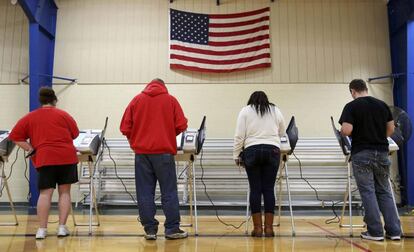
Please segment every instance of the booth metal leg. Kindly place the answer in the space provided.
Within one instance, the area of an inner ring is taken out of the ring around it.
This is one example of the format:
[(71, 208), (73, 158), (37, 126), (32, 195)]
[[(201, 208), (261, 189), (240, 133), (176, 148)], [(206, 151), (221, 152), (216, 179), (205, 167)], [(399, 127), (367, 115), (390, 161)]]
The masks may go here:
[[(89, 222), (87, 223), (77, 223), (74, 214), (73, 209), (71, 209), (72, 217), (75, 226), (88, 226), (89, 228), (89, 235), (93, 234), (92, 233), (92, 226), (100, 226), (100, 222), (99, 213), (97, 205), (96, 191), (94, 186), (93, 167), (93, 162), (88, 162), (89, 173), (90, 185), (90, 193), (89, 218)], [(93, 209), (95, 209), (95, 213), (97, 221), (96, 223), (93, 223), (92, 218), (93, 220)]]
[[(184, 204), (189, 203), (189, 198), (188, 194), (189, 190), (189, 183), (188, 172), (184, 172), (184, 174), (183, 174), (185, 182), (184, 187), (182, 199), (182, 201)], [(183, 169), (187, 168), (186, 167), (186, 164), (184, 163)]]
[(94, 168), (97, 169), (98, 173), (98, 185), (96, 190), (96, 194), (97, 202), (99, 202), (100, 201), (102, 196), (101, 195), (102, 176), (102, 172), (100, 162), (101, 162), (101, 158), (98, 158), (100, 159), (95, 161), (98, 162), (96, 167)]
[(193, 191), (194, 207), (194, 211), (195, 231), (195, 235), (198, 236), (198, 218), (197, 201), (196, 187), (195, 174), (195, 165), (193, 161), (191, 165), (192, 167), (192, 181), (193, 185), (192, 187)]
[(188, 201), (190, 208), (190, 223), (188, 224), (182, 224), (179, 226), (186, 227), (194, 227), (194, 232), (197, 237), (198, 233), (198, 222), (197, 201), (196, 192), (195, 171), (195, 166), (194, 161), (190, 161), (188, 165), (187, 176), (187, 182), (185, 188), (189, 191), (188, 195), (189, 201)]
[(393, 201), (395, 209), (397, 216), (400, 221), (401, 235), (405, 234), (404, 233), (402, 225), (398, 211), (395, 198), (394, 192), (391, 180), (389, 177), (389, 184), (391, 191)]
[(5, 188), (7, 193), (10, 205), (15, 221), (16, 222), (8, 223), (0, 223), (0, 226), (17, 226), (18, 224), (17, 216), (16, 213), (14, 205), (9, 188), (7, 178), (5, 175), (4, 170), (4, 162), (1, 162), (1, 172), (0, 185), (0, 189), (1, 189)]
[(273, 225), (273, 226), (278, 227), (280, 226), (281, 220), (281, 212), (282, 204), (281, 206), (282, 198), (282, 180), (284, 177), (284, 171), (283, 166), (280, 166), (279, 169), (279, 174), (277, 188), (278, 186), (277, 195), (276, 193), (278, 200), (278, 222)]
[[(353, 234), (353, 228), (361, 228), (365, 227), (365, 224), (353, 224), (352, 221), (352, 192), (351, 183), (352, 179), (351, 170), (352, 166), (350, 162), (348, 162), (347, 169), (347, 187), (345, 192), (344, 195), (343, 207), (342, 207), (340, 220), (339, 227), (342, 228), (349, 228), (349, 234), (352, 238)], [(343, 224), (343, 223), (345, 212), (347, 202), (348, 202), (349, 212), (349, 224)]]
[[(281, 198), (282, 184), (282, 179), (285, 178), (287, 189), (288, 195), (288, 199), (290, 211), (291, 220), (292, 236), (295, 236), (295, 228), (293, 212), (291, 197), (289, 180), (287, 164), (285, 161), (283, 161), (280, 170), (280, 172), (278, 184), (278, 194), (277, 192), (278, 200), (278, 223), (273, 224), (273, 226), (280, 226), (281, 220), (281, 204), (282, 196)], [(249, 191), (250, 193), (249, 186), (247, 191), (246, 210), (246, 220), (245, 233), (247, 236), (248, 232), (249, 209)]]
[[(349, 224), (343, 224), (345, 212), (348, 199), (349, 195), (348, 192), (349, 194), (348, 188), (349, 188), (347, 184), (346, 192), (344, 194), (344, 198), (343, 202), (344, 202), (342, 207), (340, 220), (339, 227), (342, 228), (349, 228)], [(366, 226), (365, 224), (353, 224), (353, 227), (360, 228), (362, 228)]]
[(348, 168), (348, 193), (349, 211), (349, 227), (350, 237), (354, 236), (353, 235), (352, 215), (352, 196), (351, 179), (351, 164), (349, 161), (347, 166)]
[[(365, 224), (359, 225), (352, 224), (352, 201), (351, 176), (351, 165), (352, 164), (348, 163), (348, 180), (347, 187), (346, 191), (344, 195), (344, 205), (343, 205), (341, 213), (341, 217), (339, 227), (344, 228), (348, 227), (350, 230), (350, 235), (352, 238), (353, 234), (353, 227), (362, 228), (366, 226)], [(344, 224), (343, 223), (344, 215), (347, 201), (348, 201), (349, 209), (349, 216), (350, 220), (348, 225)], [(390, 178), (389, 180), (389, 184), (395, 208), (396, 213), (399, 219), (400, 219), (396, 203), (393, 187)], [(403, 229), (401, 224), (401, 231), (403, 234)], [(349, 197), (349, 202), (348, 200)]]
[(247, 197), (246, 202), (246, 210), (245, 227), (245, 234), (248, 235), (249, 221), (250, 217), (249, 212), (249, 210), (250, 188), (249, 184), (247, 184), (247, 194), (246, 199)]
[(348, 225), (343, 224), (344, 216), (346, 207), (346, 203), (348, 200), (348, 192), (349, 186), (348, 188), (348, 184), (347, 182), (346, 191), (345, 189), (343, 204), (341, 212), (341, 216), (339, 224), (339, 227), (343, 228), (344, 227), (348, 227)]
[(295, 236), (295, 227), (293, 213), (291, 197), (290, 186), (289, 181), (288, 168), (287, 163), (288, 162), (284, 161), (284, 167), (286, 176), (285, 176), (287, 188), (288, 196), (289, 206), (290, 210), (291, 220), (292, 236)]
[(193, 170), (189, 167), (193, 164), (191, 163), (189, 163), (188, 174), (188, 178), (187, 182), (188, 186), (189, 196), (190, 220), (190, 224), (186, 226), (193, 227), (194, 225), (193, 226), (194, 220), (193, 205), (194, 201), (193, 200)]

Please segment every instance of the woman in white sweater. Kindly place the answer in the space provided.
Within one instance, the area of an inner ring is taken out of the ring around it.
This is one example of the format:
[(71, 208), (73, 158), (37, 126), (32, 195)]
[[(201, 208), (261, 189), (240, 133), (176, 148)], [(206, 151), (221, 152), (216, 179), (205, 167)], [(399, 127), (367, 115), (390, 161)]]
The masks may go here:
[(266, 94), (262, 91), (256, 91), (251, 95), (247, 106), (243, 107), (239, 114), (237, 122), (234, 144), (233, 156), (237, 166), (243, 162), (247, 172), (250, 188), (250, 205), (254, 228), (251, 235), (260, 238), (263, 234), (262, 223), (261, 200), (262, 194), (264, 201), (265, 223), (265, 237), (274, 237), (273, 224), (275, 201), (274, 187), (280, 160), (280, 137), (285, 134), (285, 124), (283, 116), (279, 109), (273, 104), (269, 102)]

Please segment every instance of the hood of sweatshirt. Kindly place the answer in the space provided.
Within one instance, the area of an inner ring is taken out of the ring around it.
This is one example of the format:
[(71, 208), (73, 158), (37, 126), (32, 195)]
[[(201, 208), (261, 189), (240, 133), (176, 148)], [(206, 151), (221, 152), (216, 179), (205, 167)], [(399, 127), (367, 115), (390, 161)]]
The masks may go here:
[(147, 95), (153, 97), (162, 94), (167, 94), (168, 92), (168, 91), (165, 85), (157, 81), (153, 81), (149, 83), (142, 92), (143, 93)]

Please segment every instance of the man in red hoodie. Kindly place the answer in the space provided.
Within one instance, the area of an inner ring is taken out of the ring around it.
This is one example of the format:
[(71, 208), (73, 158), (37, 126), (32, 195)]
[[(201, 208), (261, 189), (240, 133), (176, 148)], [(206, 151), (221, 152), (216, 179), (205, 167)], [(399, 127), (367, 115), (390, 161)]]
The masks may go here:
[(187, 129), (187, 121), (181, 107), (176, 98), (170, 95), (164, 83), (161, 79), (153, 79), (145, 88), (141, 93), (134, 97), (125, 110), (120, 126), (120, 130), (127, 138), (131, 147), (135, 153), (135, 173), (136, 191), (140, 218), (145, 231), (145, 238), (148, 240), (156, 240), (159, 222), (155, 218), (156, 209), (154, 198), (157, 179), (158, 180), (161, 192), (161, 200), (164, 213), (166, 217), (165, 225), (165, 237), (168, 239), (175, 239), (186, 238), (189, 234), (179, 228), (180, 222), (179, 204), (177, 192), (177, 185), (176, 170), (174, 156), (177, 152), (176, 136)]

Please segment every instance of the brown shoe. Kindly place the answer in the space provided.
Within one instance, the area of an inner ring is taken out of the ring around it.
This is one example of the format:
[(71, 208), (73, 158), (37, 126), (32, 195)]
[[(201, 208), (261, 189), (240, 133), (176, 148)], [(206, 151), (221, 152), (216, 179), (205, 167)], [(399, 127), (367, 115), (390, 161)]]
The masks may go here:
[(261, 237), (263, 236), (262, 219), (262, 214), (260, 213), (254, 213), (256, 214), (252, 214), (252, 217), (254, 228), (255, 229), (251, 232), (251, 236), (254, 237)]
[(274, 214), (272, 213), (265, 213), (265, 227), (264, 231), (265, 233), (265, 237), (274, 237), (275, 235), (274, 231), (273, 230), (273, 224)]

